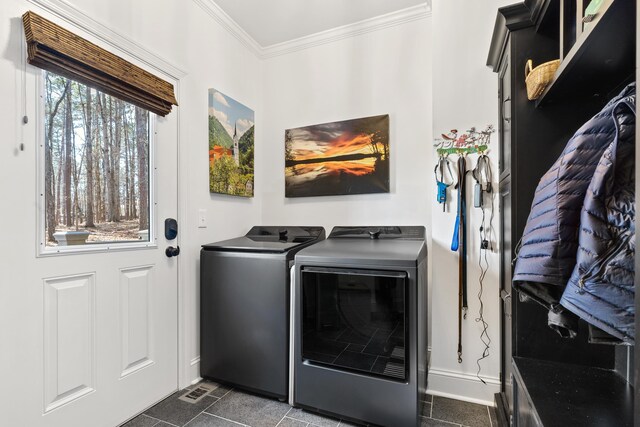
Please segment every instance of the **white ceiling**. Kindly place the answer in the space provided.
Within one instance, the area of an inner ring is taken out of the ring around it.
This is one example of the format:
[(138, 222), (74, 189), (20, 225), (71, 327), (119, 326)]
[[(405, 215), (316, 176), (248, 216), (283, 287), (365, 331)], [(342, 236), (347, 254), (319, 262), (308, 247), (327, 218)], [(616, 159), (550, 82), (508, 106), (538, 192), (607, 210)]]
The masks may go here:
[(309, 35), (383, 15), (420, 4), (425, 4), (429, 0), (214, 0), (216, 4), (259, 44), (264, 47), (300, 38)]

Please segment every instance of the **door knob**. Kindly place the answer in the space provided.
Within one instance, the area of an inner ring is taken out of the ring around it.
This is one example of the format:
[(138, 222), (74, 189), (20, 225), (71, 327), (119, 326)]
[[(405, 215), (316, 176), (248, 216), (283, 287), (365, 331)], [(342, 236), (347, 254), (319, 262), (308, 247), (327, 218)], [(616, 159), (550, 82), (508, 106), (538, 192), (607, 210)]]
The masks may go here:
[(179, 246), (174, 248), (173, 246), (168, 246), (165, 251), (166, 256), (170, 258), (170, 257), (174, 257), (179, 255), (180, 254), (180, 250)]

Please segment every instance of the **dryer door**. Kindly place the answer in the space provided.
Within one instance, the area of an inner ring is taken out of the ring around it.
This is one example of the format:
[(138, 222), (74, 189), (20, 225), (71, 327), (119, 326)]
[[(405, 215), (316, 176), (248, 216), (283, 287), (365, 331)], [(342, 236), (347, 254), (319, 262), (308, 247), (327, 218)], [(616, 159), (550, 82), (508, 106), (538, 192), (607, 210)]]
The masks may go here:
[(407, 272), (314, 267), (303, 267), (302, 272), (302, 359), (308, 363), (403, 381), (408, 379), (407, 345), (408, 339)]

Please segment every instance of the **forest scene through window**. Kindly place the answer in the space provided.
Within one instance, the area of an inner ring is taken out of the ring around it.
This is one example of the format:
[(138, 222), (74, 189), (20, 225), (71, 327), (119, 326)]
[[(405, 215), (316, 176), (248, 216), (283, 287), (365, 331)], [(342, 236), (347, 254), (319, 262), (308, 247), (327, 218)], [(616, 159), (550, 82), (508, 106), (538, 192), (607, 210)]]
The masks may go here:
[(44, 123), (45, 127), (44, 146), (44, 160), (45, 240), (47, 246), (60, 246), (109, 242), (149, 241), (149, 125), (150, 115), (148, 111), (74, 81), (45, 71), (44, 76)]

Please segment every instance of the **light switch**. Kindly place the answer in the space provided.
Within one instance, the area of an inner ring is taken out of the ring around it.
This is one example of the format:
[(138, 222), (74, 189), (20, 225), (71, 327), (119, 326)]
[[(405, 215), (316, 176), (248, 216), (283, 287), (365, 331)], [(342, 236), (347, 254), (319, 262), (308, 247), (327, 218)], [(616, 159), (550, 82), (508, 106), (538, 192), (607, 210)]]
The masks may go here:
[(198, 228), (206, 228), (207, 226), (206, 209), (199, 209), (198, 212)]

